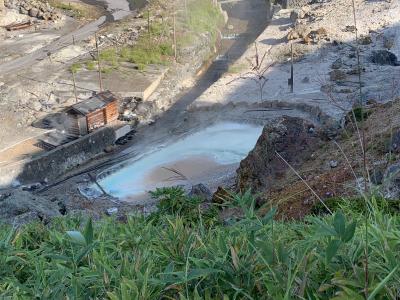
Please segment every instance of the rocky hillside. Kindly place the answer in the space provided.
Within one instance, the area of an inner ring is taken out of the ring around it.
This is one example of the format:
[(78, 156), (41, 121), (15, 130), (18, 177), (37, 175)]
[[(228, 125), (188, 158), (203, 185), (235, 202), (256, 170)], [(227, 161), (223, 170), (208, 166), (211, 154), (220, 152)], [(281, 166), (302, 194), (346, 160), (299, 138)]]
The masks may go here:
[[(400, 124), (397, 116), (400, 111), (400, 98), (384, 105), (375, 104), (367, 106), (363, 116), (366, 118), (364, 126), (360, 119), (359, 110), (355, 110), (356, 124), (351, 113), (347, 116), (345, 125), (341, 133), (334, 137), (325, 135), (323, 128), (317, 129), (307, 121), (297, 118), (284, 117), (273, 124), (266, 126), (255, 147), (241, 163), (237, 173), (236, 187), (239, 192), (250, 188), (259, 195), (258, 202), (260, 206), (264, 206), (267, 211), (271, 205), (278, 205), (280, 216), (284, 218), (302, 218), (313, 211), (321, 205), (320, 201), (337, 202), (350, 197), (357, 198), (364, 194), (365, 186), (378, 197), (392, 201), (400, 199), (400, 187), (398, 179), (400, 175)], [(363, 153), (360, 141), (365, 134), (366, 164), (367, 176), (365, 172)]]

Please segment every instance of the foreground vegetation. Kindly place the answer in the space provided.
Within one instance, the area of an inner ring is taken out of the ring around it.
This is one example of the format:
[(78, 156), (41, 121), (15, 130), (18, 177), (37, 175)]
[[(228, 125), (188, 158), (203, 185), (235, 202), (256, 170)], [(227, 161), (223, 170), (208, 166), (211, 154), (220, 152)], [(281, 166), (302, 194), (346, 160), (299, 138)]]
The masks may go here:
[[(3, 298), (18, 299), (254, 299), (363, 299), (366, 294), (364, 290), (365, 274), (365, 230), (363, 218), (358, 212), (348, 212), (345, 217), (339, 209), (332, 215), (309, 217), (301, 222), (284, 222), (274, 221), (274, 208), (266, 216), (258, 217), (253, 198), (249, 193), (234, 196), (230, 205), (240, 207), (243, 216), (221, 223), (217, 217), (218, 209), (213, 207), (205, 211), (199, 199), (186, 197), (179, 188), (158, 190), (153, 196), (160, 199), (159, 212), (148, 217), (130, 216), (124, 224), (109, 218), (95, 223), (78, 217), (57, 219), (48, 225), (32, 224), (16, 230), (9, 227), (2, 227), (0, 233), (0, 293)], [(368, 220), (368, 260), (369, 268), (368, 299), (395, 299), (399, 297), (400, 225), (400, 217), (383, 208), (378, 209), (372, 198)]]

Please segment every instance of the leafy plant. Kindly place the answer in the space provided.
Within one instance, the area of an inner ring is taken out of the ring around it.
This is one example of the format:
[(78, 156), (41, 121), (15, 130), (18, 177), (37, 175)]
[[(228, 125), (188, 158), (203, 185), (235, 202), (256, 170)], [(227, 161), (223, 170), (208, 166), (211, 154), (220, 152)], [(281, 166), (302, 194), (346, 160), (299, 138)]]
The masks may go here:
[[(364, 299), (364, 227), (356, 224), (364, 222), (363, 217), (357, 212), (337, 210), (334, 215), (312, 216), (303, 221), (287, 222), (273, 220), (277, 210), (273, 208), (265, 215), (261, 217), (254, 207), (254, 198), (249, 192), (239, 195), (233, 195), (234, 203), (248, 212), (227, 226), (215, 221), (206, 224), (207, 210), (199, 210), (200, 200), (186, 196), (180, 187), (156, 190), (152, 195), (160, 200), (159, 211), (149, 217), (130, 215), (125, 223), (120, 223), (111, 218), (94, 223), (81, 217), (65, 217), (53, 220), (48, 226), (36, 222), (17, 229), (4, 226), (0, 228), (0, 297), (20, 299), (210, 299)], [(400, 251), (400, 218), (398, 214), (388, 215), (372, 204), (368, 221), (369, 258), (369, 299), (397, 299), (399, 291), (400, 273), (399, 269)]]

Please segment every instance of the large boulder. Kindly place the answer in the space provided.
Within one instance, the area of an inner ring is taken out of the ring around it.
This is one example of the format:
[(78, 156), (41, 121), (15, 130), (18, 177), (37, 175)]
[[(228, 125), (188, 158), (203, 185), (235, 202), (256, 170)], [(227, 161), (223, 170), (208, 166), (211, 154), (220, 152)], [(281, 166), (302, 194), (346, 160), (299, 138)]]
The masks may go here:
[(393, 200), (399, 200), (400, 198), (400, 163), (397, 163), (390, 165), (386, 170), (383, 177), (383, 195), (386, 199)]
[(212, 196), (213, 196), (211, 191), (205, 185), (200, 183), (201, 184), (199, 184), (192, 186), (191, 190), (188, 194), (189, 197), (197, 197), (203, 200), (204, 201), (211, 201)]
[(18, 226), (28, 223), (36, 221), (48, 222), (51, 218), (61, 216), (59, 204), (51, 201), (47, 199), (23, 190), (19, 189), (8, 192), (2, 192), (0, 195), (0, 221)]
[(389, 51), (385, 50), (378, 50), (376, 51), (372, 51), (372, 53), (370, 57), (371, 62), (376, 64), (383, 65), (400, 66), (400, 62), (398, 61), (397, 56), (393, 53)]
[(305, 120), (300, 118), (284, 116), (280, 118), (275, 122), (265, 127), (254, 148), (245, 159), (241, 161), (237, 174), (236, 186), (238, 191), (242, 191), (251, 188), (253, 192), (264, 192), (279, 184), (279, 180), (284, 180), (289, 167), (279, 156), (280, 155), (295, 169), (299, 167), (304, 161), (310, 159), (312, 154), (317, 148), (321, 141), (320, 135), (315, 129), (313, 124)]

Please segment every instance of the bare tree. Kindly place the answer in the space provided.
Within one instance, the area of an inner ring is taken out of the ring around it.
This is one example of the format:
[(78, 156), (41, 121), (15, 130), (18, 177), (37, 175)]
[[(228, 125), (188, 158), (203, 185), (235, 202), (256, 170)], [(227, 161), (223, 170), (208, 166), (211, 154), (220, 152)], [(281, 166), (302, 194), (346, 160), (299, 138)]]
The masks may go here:
[(272, 63), (268, 65), (264, 66), (264, 61), (269, 51), (267, 51), (263, 54), (261, 58), (260, 57), (257, 45), (257, 43), (254, 43), (255, 51), (256, 52), (253, 60), (248, 59), (251, 69), (251, 71), (242, 74), (238, 77), (227, 83), (227, 85), (239, 80), (249, 80), (253, 81), (258, 85), (260, 96), (260, 100), (263, 101), (263, 91), (268, 79), (265, 74), (274, 64)]

